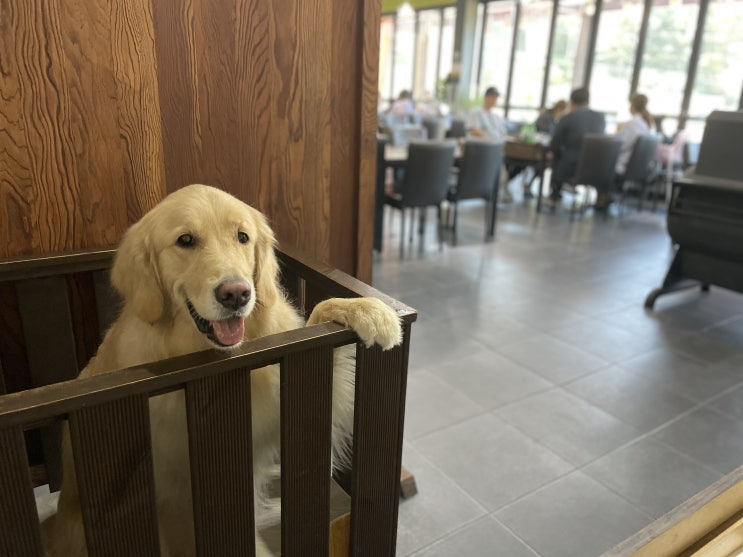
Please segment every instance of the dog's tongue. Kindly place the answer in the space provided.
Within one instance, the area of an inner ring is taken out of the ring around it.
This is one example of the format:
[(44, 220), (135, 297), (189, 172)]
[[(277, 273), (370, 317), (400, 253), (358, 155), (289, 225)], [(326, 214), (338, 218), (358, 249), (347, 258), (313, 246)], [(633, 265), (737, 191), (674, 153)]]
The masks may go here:
[(217, 321), (211, 321), (215, 337), (222, 345), (229, 346), (236, 344), (244, 339), (244, 319), (240, 317), (234, 317), (228, 319)]

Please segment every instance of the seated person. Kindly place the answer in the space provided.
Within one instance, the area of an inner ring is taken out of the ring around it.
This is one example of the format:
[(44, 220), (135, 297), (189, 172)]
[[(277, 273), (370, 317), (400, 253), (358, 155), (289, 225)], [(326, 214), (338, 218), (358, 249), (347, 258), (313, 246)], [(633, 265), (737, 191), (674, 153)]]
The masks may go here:
[(536, 131), (542, 133), (553, 134), (557, 123), (567, 110), (567, 103), (563, 100), (559, 100), (550, 108), (543, 111), (535, 122)]
[(623, 124), (617, 134), (622, 140), (619, 157), (616, 166), (615, 170), (618, 176), (623, 176), (632, 153), (633, 148), (636, 141), (639, 136), (648, 134), (653, 131), (654, 121), (647, 108), (648, 100), (647, 96), (640, 94), (635, 94), (630, 101), (630, 113), (632, 117), (630, 120)]
[[(554, 202), (561, 199), (562, 184), (575, 175), (583, 137), (586, 133), (605, 133), (606, 123), (604, 114), (589, 108), (589, 91), (585, 88), (579, 88), (572, 91), (570, 98), (570, 112), (560, 119), (555, 128), (549, 148), (553, 158), (550, 200)], [(602, 205), (598, 201), (597, 206)]]
[(489, 87), (485, 92), (482, 105), (474, 108), (469, 112), (467, 123), (468, 135), (472, 137), (483, 138), (488, 138), (497, 140), (504, 139), (507, 134), (507, 130), (505, 120), (491, 110), (496, 106), (499, 95), (499, 91), (494, 87)]

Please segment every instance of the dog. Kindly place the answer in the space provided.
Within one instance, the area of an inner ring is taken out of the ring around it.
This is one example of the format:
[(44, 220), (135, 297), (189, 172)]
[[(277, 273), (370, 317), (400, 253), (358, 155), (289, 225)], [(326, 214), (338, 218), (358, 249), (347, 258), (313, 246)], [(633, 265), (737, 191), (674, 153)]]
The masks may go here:
[[(196, 184), (181, 188), (165, 198), (127, 231), (117, 251), (111, 271), (111, 282), (124, 299), (121, 313), (105, 335), (104, 341), (79, 377), (95, 375), (202, 350), (233, 351), (246, 341), (304, 326), (303, 318), (287, 299), (278, 282), (279, 268), (274, 251), (276, 239), (263, 214), (227, 193), (211, 186)], [(162, 554), (174, 557), (194, 555), (194, 538), (184, 392), (178, 391), (149, 399), (157, 507)], [(257, 527), (271, 523), (273, 503), (266, 494), (265, 486), (275, 471), (279, 452), (279, 366), (269, 366), (251, 372), (254, 473)], [(335, 321), (353, 329), (367, 347), (377, 344), (388, 350), (403, 340), (398, 314), (377, 298), (333, 299), (317, 304), (306, 324)], [(45, 543), (50, 556), (69, 557), (87, 555), (84, 532), (68, 430), (63, 438), (64, 476), (56, 514), (43, 524)], [(350, 346), (334, 351), (332, 440), (335, 460), (344, 458), (353, 424), (354, 347)], [(270, 554), (259, 536), (256, 541), (257, 555)]]

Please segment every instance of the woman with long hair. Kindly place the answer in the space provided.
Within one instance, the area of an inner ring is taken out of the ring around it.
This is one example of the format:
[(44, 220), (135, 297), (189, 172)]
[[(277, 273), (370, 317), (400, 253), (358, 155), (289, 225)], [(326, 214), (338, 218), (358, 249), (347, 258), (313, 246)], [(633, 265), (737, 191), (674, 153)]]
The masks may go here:
[(622, 145), (616, 167), (616, 173), (621, 176), (625, 173), (626, 167), (631, 155), (634, 144), (638, 137), (652, 132), (654, 128), (654, 120), (647, 108), (648, 102), (648, 97), (643, 94), (636, 94), (631, 97), (630, 104), (630, 113), (632, 116), (630, 120), (622, 125), (617, 134), (622, 140)]

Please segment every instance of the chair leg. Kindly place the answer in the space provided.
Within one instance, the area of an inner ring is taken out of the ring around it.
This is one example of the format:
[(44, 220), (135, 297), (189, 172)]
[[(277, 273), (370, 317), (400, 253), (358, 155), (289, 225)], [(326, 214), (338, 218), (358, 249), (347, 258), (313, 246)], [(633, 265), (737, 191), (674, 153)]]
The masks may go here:
[(457, 240), (457, 232), (458, 210), (458, 206), (457, 202), (453, 202), (453, 221), (451, 229), (452, 239), (452, 244), (456, 246)]
[(401, 226), (400, 233), (400, 255), (401, 259), (404, 255), (405, 241), (405, 208), (401, 208), (400, 211)]

